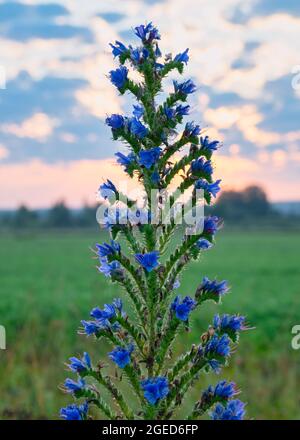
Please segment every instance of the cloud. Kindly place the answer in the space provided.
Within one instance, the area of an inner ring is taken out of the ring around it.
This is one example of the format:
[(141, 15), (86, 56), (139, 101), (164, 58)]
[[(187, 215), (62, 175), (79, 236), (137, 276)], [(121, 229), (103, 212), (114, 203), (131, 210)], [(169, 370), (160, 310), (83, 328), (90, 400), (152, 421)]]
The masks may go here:
[(260, 128), (261, 123), (264, 121), (264, 115), (258, 111), (255, 105), (245, 104), (247, 105), (240, 106), (220, 107), (216, 109), (207, 109), (204, 113), (205, 120), (218, 130), (224, 130), (235, 129), (240, 131), (244, 138), (256, 147), (267, 147), (279, 144), (285, 145), (300, 141), (300, 130), (291, 131), (284, 133), (274, 131), (270, 131)]
[[(103, 100), (101, 80), (99, 82), (100, 88), (89, 95), (92, 101), (87, 100), (82, 105), (76, 97), (77, 90), (85, 90), (90, 83), (80, 80), (47, 76), (40, 80), (35, 80), (24, 71), (13, 81), (9, 81), (6, 90), (0, 93), (0, 143), (7, 145), (10, 151), (9, 162), (16, 162), (38, 158), (49, 162), (89, 158), (96, 159), (112, 156), (118, 147), (117, 143), (112, 143), (110, 131), (98, 117), (92, 115), (88, 107), (94, 100), (101, 112), (102, 120), (105, 116), (105, 112), (120, 110), (122, 100), (118, 100), (114, 88), (110, 87), (110, 93), (104, 94), (106, 102)], [(48, 121), (45, 116), (42, 121), (43, 134), (37, 133), (35, 124), (30, 124), (30, 131), (35, 137), (23, 137), (28, 131), (28, 124), (24, 125), (24, 121), (31, 120), (32, 116), (37, 113), (47, 115)], [(59, 121), (50, 134), (49, 130), (44, 128), (49, 121)], [(109, 82), (105, 77), (105, 86), (108, 90)], [(40, 142), (45, 135), (49, 136), (46, 141)], [(69, 142), (71, 134), (73, 144)], [(97, 70), (95, 65), (95, 76)], [(67, 138), (64, 133), (68, 133)]]
[(78, 140), (76, 136), (72, 133), (66, 132), (62, 132), (60, 135), (61, 140), (64, 142), (68, 143), (73, 144)]
[(7, 124), (1, 124), (0, 129), (3, 133), (11, 134), (20, 138), (26, 138), (35, 139), (41, 142), (45, 142), (49, 138), (53, 132), (54, 128), (59, 124), (57, 119), (51, 118), (45, 113), (36, 113), (28, 119), (24, 120), (21, 124), (13, 124), (15, 123)]
[(261, 43), (259, 47), (252, 51), (251, 56), (248, 60), (254, 66), (247, 69), (228, 69), (220, 80), (217, 88), (221, 91), (234, 91), (246, 99), (262, 98), (265, 85), (270, 81), (274, 81), (286, 75), (290, 75), (291, 69), (296, 63), (300, 49), (300, 39), (294, 37), (299, 31), (300, 19), (286, 14), (276, 14), (271, 16), (262, 18), (252, 18), (247, 25), (243, 27), (244, 38), (257, 40)]
[[(258, 151), (257, 157), (252, 159), (246, 158), (234, 153), (230, 156), (219, 154), (215, 157), (216, 173), (222, 180), (222, 188), (226, 190), (233, 189), (240, 190), (251, 184), (259, 185), (265, 189), (271, 201), (292, 200), (300, 200), (300, 190), (299, 185), (295, 185), (295, 180), (299, 174), (300, 150), (294, 152), (294, 157), (283, 150), (278, 149), (273, 152), (267, 152), (263, 150)], [(259, 156), (264, 154), (266, 156), (263, 161)], [(298, 162), (294, 162), (297, 156)]]
[[(74, 38), (66, 40), (62, 39), (50, 40), (36, 38), (26, 42), (16, 41), (0, 37), (1, 53), (1, 63), (6, 72), (7, 81), (12, 81), (16, 79), (25, 71), (35, 80), (40, 80), (46, 77), (50, 76), (72, 81), (76, 79), (84, 82), (85, 76), (80, 64), (82, 58), (88, 54), (93, 50), (91, 46), (85, 42), (80, 42), (78, 38)], [(74, 70), (69, 69), (72, 66)]]
[(79, 103), (80, 103), (88, 110), (90, 114), (96, 117), (103, 119), (109, 114), (122, 112), (121, 103), (116, 94), (113, 90), (106, 89), (102, 89), (99, 87), (95, 89), (92, 87), (86, 87), (88, 88), (81, 89), (76, 92), (75, 95)]

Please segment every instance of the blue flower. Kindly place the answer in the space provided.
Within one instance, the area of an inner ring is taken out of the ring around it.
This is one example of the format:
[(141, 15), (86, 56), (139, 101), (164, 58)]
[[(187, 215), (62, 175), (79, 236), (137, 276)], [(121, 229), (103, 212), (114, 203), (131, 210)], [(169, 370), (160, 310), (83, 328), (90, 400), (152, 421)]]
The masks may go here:
[(183, 116), (188, 115), (190, 110), (190, 106), (188, 105), (181, 105), (181, 104), (177, 106), (175, 111), (177, 116)]
[(101, 265), (97, 269), (107, 277), (111, 277), (113, 273), (119, 269), (120, 269), (120, 263), (117, 261), (108, 262), (107, 258), (102, 258), (100, 259), (100, 263)]
[(220, 403), (217, 404), (215, 408), (210, 414), (211, 418), (214, 420), (241, 420), (244, 418), (245, 414), (245, 404), (241, 401), (237, 399), (236, 400), (232, 400), (228, 402), (226, 406), (224, 406)]
[(210, 366), (214, 373), (219, 374), (221, 370), (221, 367), (222, 365), (220, 361), (215, 359), (211, 359), (208, 361), (208, 365)]
[(219, 186), (221, 181), (220, 179), (213, 183), (209, 183), (205, 180), (204, 179), (200, 179), (196, 181), (195, 186), (196, 189), (202, 189), (213, 196), (214, 197), (216, 197), (221, 188)]
[(99, 191), (100, 195), (105, 199), (106, 199), (117, 193), (117, 190), (115, 186), (111, 180), (107, 179), (107, 182), (106, 182), (101, 185), (100, 184)]
[(111, 324), (111, 322), (116, 316), (117, 312), (121, 313), (123, 317), (127, 316), (122, 311), (123, 305), (121, 299), (117, 298), (113, 302), (112, 304), (105, 304), (102, 310), (98, 307), (96, 307), (91, 310), (90, 315), (92, 317), (96, 320), (94, 321), (81, 321), (84, 328), (85, 333), (89, 336), (93, 334), (97, 334), (100, 330), (106, 330), (109, 328), (114, 330), (119, 326), (117, 322)]
[(234, 382), (228, 382), (225, 380), (221, 380), (223, 381), (218, 382), (215, 387), (211, 385), (202, 393), (201, 401), (199, 402), (199, 406), (204, 411), (210, 407), (215, 403), (220, 401), (224, 403), (239, 393)]
[(140, 119), (144, 114), (144, 108), (141, 106), (137, 105), (133, 105), (134, 110), (133, 111), (133, 115), (138, 119)]
[(158, 400), (162, 399), (168, 395), (169, 391), (169, 386), (167, 378), (163, 377), (157, 377), (155, 378), (150, 378), (143, 381), (141, 383), (142, 388), (144, 392), (144, 396), (147, 401), (152, 405), (155, 405)]
[(211, 235), (215, 235), (218, 230), (219, 230), (220, 226), (220, 219), (216, 216), (208, 216), (210, 217), (205, 217), (204, 221), (203, 232), (206, 234)]
[(92, 321), (88, 321), (82, 320), (81, 323), (82, 324), (84, 329), (84, 333), (88, 336), (90, 336), (94, 334), (97, 334), (101, 329), (102, 331), (103, 327), (100, 322)]
[(88, 403), (86, 402), (83, 404), (78, 406), (74, 404), (69, 405), (65, 408), (61, 408), (60, 413), (60, 417), (66, 420), (82, 420), (86, 419), (87, 414), (88, 410)]
[(197, 247), (201, 250), (206, 250), (210, 249), (213, 245), (208, 240), (204, 239), (199, 239), (196, 244)]
[(199, 125), (195, 125), (194, 122), (188, 122), (185, 127), (183, 134), (183, 136), (188, 137), (194, 137), (199, 135), (201, 130)]
[(121, 66), (115, 70), (110, 71), (109, 73), (112, 84), (116, 86), (119, 90), (122, 90), (124, 87), (128, 79), (128, 70), (125, 66)]
[(180, 53), (175, 56), (174, 61), (177, 62), (188, 64), (186, 63), (189, 61), (189, 57), (188, 53), (189, 49), (188, 48), (182, 53)]
[(154, 39), (159, 40), (160, 36), (158, 30), (153, 26), (151, 22), (146, 25), (147, 26), (141, 25), (135, 28), (135, 33), (143, 42), (144, 43), (151, 43)]
[(144, 62), (149, 56), (149, 52), (147, 49), (143, 48), (134, 48), (136, 49), (131, 49), (130, 53), (131, 55), (131, 60), (135, 62), (136, 64), (140, 64)]
[(117, 161), (120, 165), (125, 167), (125, 170), (127, 170), (131, 164), (133, 164), (136, 158), (135, 157), (134, 153), (131, 153), (127, 156), (120, 152), (114, 154), (117, 158)]
[(170, 107), (166, 106), (164, 106), (164, 113), (168, 120), (169, 118), (169, 120), (173, 119), (176, 113), (174, 109)]
[(137, 262), (146, 269), (147, 272), (150, 272), (156, 268), (159, 264), (158, 260), (159, 256), (159, 252), (157, 251), (153, 251), (153, 252), (142, 254), (136, 254), (135, 257)]
[(188, 80), (182, 83), (178, 83), (178, 82), (174, 80), (173, 82), (175, 93), (179, 93), (185, 95), (191, 94), (191, 93), (195, 92), (196, 88), (196, 86), (193, 82), (192, 80)]
[(226, 280), (220, 281), (222, 282), (217, 282), (217, 280), (213, 280), (213, 281), (210, 280), (206, 277), (204, 277), (201, 285), (200, 288), (203, 292), (207, 293), (211, 293), (218, 296), (221, 296), (227, 293), (229, 289), (228, 284)]
[(131, 343), (127, 348), (127, 349), (119, 346), (115, 348), (112, 352), (108, 353), (109, 358), (114, 362), (121, 368), (123, 368), (130, 363), (130, 356), (134, 349), (134, 347)]
[(218, 397), (224, 399), (230, 399), (238, 393), (235, 382), (227, 382), (226, 380), (222, 380), (215, 386), (214, 393), (213, 393), (215, 397)]
[(127, 52), (128, 50), (126, 46), (122, 43), (119, 41), (115, 41), (115, 45), (114, 46), (111, 42), (110, 45), (112, 49), (113, 56), (116, 57), (121, 55)]
[(171, 305), (171, 310), (176, 313), (175, 314), (178, 319), (183, 321), (187, 321), (189, 317), (190, 312), (195, 308), (196, 304), (196, 303), (191, 297), (187, 296), (184, 298), (182, 302), (180, 302), (180, 298), (181, 297), (177, 296)]
[(86, 384), (84, 380), (81, 378), (79, 378), (78, 382), (75, 381), (71, 379), (67, 378), (64, 383), (64, 387), (66, 391), (66, 392), (71, 393), (73, 394), (81, 391), (85, 388)]
[(206, 176), (211, 176), (212, 172), (213, 174), (213, 169), (212, 164), (210, 160), (207, 161), (202, 157), (195, 160), (193, 161), (191, 165), (191, 171), (193, 174), (197, 173), (201, 173), (205, 175)]
[(106, 118), (106, 124), (112, 128), (113, 130), (120, 129), (124, 127), (124, 118), (122, 115), (116, 114), (112, 114), (111, 116)]
[(85, 352), (81, 360), (75, 357), (72, 357), (68, 360), (70, 360), (70, 364), (68, 366), (70, 370), (76, 373), (80, 373), (89, 370), (87, 369), (91, 369), (91, 361), (89, 356), (88, 353)]
[(141, 166), (143, 166), (148, 169), (150, 168), (157, 163), (161, 153), (161, 148), (159, 147), (154, 147), (148, 150), (141, 150), (139, 154), (139, 162)]
[(212, 337), (207, 343), (205, 347), (205, 354), (211, 356), (212, 356), (216, 355), (222, 357), (226, 357), (230, 355), (230, 340), (226, 333), (219, 338), (216, 334), (212, 336)]
[(113, 240), (111, 240), (111, 244), (104, 243), (100, 245), (101, 244), (96, 244), (97, 252), (98, 250), (97, 255), (102, 258), (110, 255), (114, 255), (115, 253), (119, 253), (121, 249), (120, 244)]
[(200, 137), (200, 143), (201, 147), (203, 150), (211, 152), (217, 150), (219, 145), (219, 141), (209, 141), (209, 137), (207, 136), (203, 137)]
[(129, 128), (131, 133), (137, 137), (141, 139), (143, 139), (148, 133), (148, 129), (136, 118), (132, 118), (129, 123)]
[(106, 277), (110, 277), (114, 271), (118, 270), (120, 267), (120, 263), (117, 261), (113, 261), (109, 263), (107, 259), (104, 258), (100, 260), (101, 266), (98, 268), (100, 272), (104, 274)]
[(225, 314), (221, 316), (217, 314), (214, 318), (213, 323), (214, 328), (217, 330), (224, 332), (228, 331), (236, 332), (246, 330), (247, 328), (245, 325), (245, 318), (244, 316), (234, 315)]
[(171, 120), (176, 117), (182, 118), (184, 115), (188, 115), (189, 114), (190, 106), (188, 105), (183, 105), (179, 104), (175, 109), (171, 107), (169, 107), (165, 105), (163, 111), (164, 109), (164, 113), (167, 118), (167, 119)]
[(97, 320), (101, 320), (104, 319), (109, 320), (115, 317), (116, 314), (114, 305), (109, 304), (105, 304), (103, 310), (102, 310), (98, 307), (92, 309), (90, 313), (90, 317), (91, 316)]

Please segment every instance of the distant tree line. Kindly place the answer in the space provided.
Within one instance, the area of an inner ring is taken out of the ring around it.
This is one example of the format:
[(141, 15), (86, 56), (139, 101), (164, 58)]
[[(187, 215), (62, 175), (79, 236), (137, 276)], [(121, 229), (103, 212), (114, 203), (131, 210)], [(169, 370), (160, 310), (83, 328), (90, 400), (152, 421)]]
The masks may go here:
[(242, 191), (223, 191), (213, 207), (213, 212), (217, 215), (228, 221), (244, 221), (248, 219), (259, 218), (264, 218), (276, 215), (270, 203), (264, 190), (257, 186), (250, 186)]
[(56, 229), (65, 228), (92, 228), (97, 226), (96, 215), (97, 206), (84, 205), (80, 210), (73, 210), (68, 207), (64, 201), (60, 201), (53, 205), (50, 209), (41, 211), (37, 210), (32, 210), (23, 204), (15, 211), (3, 213), (0, 217), (0, 225), (3, 227), (8, 227), (18, 229), (52, 228)]
[[(0, 226), (18, 229), (51, 228), (57, 229), (70, 228), (97, 228), (96, 215), (97, 205), (94, 206), (85, 204), (80, 210), (71, 210), (62, 200), (53, 206), (49, 210), (41, 211), (34, 211), (23, 205), (13, 212), (0, 214)], [(225, 220), (227, 224), (237, 225), (258, 222), (280, 223), (283, 219), (282, 215), (273, 209), (272, 205), (268, 200), (265, 192), (259, 186), (250, 186), (242, 191), (223, 191), (212, 208), (206, 209), (206, 214), (210, 214), (217, 215)]]

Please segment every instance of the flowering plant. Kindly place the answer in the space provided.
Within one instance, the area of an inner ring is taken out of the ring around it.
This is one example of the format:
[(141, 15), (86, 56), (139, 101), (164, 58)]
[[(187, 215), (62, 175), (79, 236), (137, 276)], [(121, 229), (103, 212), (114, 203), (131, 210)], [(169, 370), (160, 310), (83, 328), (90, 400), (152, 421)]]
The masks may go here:
[[(61, 416), (66, 419), (87, 419), (91, 406), (98, 408), (102, 416), (111, 419), (148, 419), (165, 420), (174, 417), (184, 398), (202, 372), (218, 373), (227, 363), (241, 331), (246, 329), (245, 317), (237, 315), (216, 315), (212, 324), (202, 336), (200, 343), (179, 356), (173, 354), (173, 344), (179, 332), (189, 328), (190, 316), (206, 301), (211, 300), (218, 304), (229, 289), (226, 281), (203, 279), (193, 297), (176, 295), (175, 291), (180, 287), (179, 277), (187, 264), (212, 247), (221, 222), (216, 216), (205, 217), (201, 227), (190, 234), (186, 233), (173, 252), (166, 252), (176, 229), (174, 217), (166, 225), (162, 221), (152, 222), (152, 216), (137, 207), (137, 201), (128, 200), (128, 206), (137, 210), (134, 221), (118, 207), (114, 220), (108, 207), (105, 212), (104, 222), (111, 235), (110, 243), (96, 244), (95, 251), (100, 262), (99, 271), (113, 282), (121, 286), (127, 294), (133, 307), (132, 320), (124, 311), (121, 299), (116, 299), (110, 304), (92, 309), (89, 320), (82, 320), (82, 332), (97, 339), (105, 338), (114, 346), (107, 356), (122, 374), (110, 375), (104, 363), (93, 364), (88, 354), (84, 353), (82, 358), (71, 357), (68, 368), (79, 376), (77, 380), (66, 379), (64, 389), (80, 402), (61, 409)], [(173, 70), (181, 74), (189, 59), (188, 49), (174, 57), (168, 55), (163, 59), (158, 44), (160, 37), (158, 30), (150, 23), (135, 28), (136, 35), (141, 41), (141, 47), (127, 47), (119, 41), (111, 45), (113, 55), (121, 63), (117, 69), (110, 72), (110, 80), (120, 93), (131, 92), (138, 102), (133, 109), (133, 115), (129, 117), (117, 114), (107, 117), (106, 122), (112, 131), (113, 139), (124, 141), (130, 152), (126, 155), (120, 152), (116, 154), (117, 160), (131, 178), (137, 176), (143, 187), (149, 209), (152, 190), (160, 190), (158, 197), (160, 204), (168, 187), (175, 182), (180, 173), (184, 178), (177, 188), (181, 194), (191, 189), (192, 209), (196, 206), (199, 189), (208, 205), (220, 189), (220, 180), (213, 181), (212, 154), (219, 148), (219, 143), (201, 135), (200, 127), (192, 122), (186, 123), (180, 136), (176, 129), (191, 108), (186, 103), (187, 97), (197, 89), (191, 79), (181, 82), (173, 81), (173, 90), (159, 106), (156, 97), (162, 90), (162, 81)], [(238, 391), (234, 383), (223, 380), (203, 391), (187, 419), (195, 419), (207, 413), (215, 420), (241, 420), (245, 414), (244, 403), (236, 398)], [(111, 198), (120, 198), (120, 192), (112, 181), (108, 180), (99, 189), (104, 201), (111, 207)], [(136, 398), (128, 402), (117, 383), (125, 375)], [(138, 84), (130, 79), (128, 67), (136, 70), (143, 78)], [(130, 259), (124, 254), (122, 240), (128, 243), (132, 254)], [(176, 191), (170, 196), (169, 207), (173, 209), (177, 200)], [(190, 149), (178, 158), (178, 154), (187, 145)], [(107, 402), (103, 397), (102, 390), (106, 390)]]

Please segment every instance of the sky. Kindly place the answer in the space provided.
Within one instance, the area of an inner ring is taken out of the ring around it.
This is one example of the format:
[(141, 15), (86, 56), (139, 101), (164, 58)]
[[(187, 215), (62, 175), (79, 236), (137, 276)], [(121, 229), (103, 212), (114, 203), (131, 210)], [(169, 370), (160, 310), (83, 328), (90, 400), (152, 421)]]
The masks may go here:
[[(103, 123), (108, 114), (131, 112), (132, 100), (128, 95), (121, 97), (107, 79), (108, 72), (117, 66), (111, 54), (109, 43), (119, 39), (127, 44), (139, 44), (133, 33), (133, 27), (151, 20), (158, 27), (162, 36), (160, 47), (165, 52), (175, 54), (189, 48), (190, 60), (184, 76), (193, 79), (199, 88), (191, 101), (192, 111), (191, 116), (211, 138), (219, 139), (223, 145), (215, 159), (215, 176), (223, 179), (223, 188), (239, 190), (250, 184), (260, 184), (273, 202), (300, 200), (300, 0), (169, 0), (60, 0), (0, 1), (0, 209), (10, 209), (25, 203), (32, 208), (43, 208), (63, 199), (72, 207), (79, 207), (84, 202), (95, 202), (97, 187), (108, 177), (118, 181), (124, 180), (123, 171), (115, 164), (114, 153), (124, 149), (122, 145), (112, 141), (110, 129)], [(168, 91), (171, 86), (168, 80), (165, 84)]]

